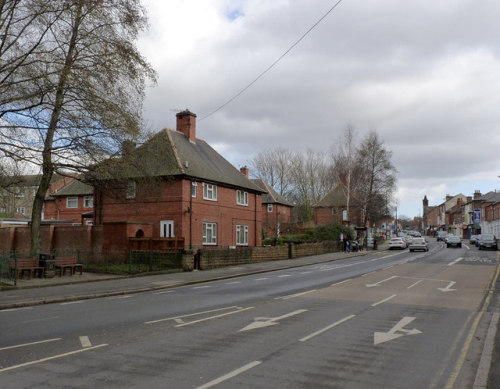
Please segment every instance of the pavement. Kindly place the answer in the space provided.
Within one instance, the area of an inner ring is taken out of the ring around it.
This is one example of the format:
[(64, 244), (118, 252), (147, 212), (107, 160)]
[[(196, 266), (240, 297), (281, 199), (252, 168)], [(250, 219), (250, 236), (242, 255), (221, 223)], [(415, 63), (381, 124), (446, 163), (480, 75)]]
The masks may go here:
[[(21, 279), (17, 281), (17, 286), (10, 288), (3, 288), (0, 292), (0, 310), (11, 309), (44, 304), (56, 303), (145, 292), (214, 281), (261, 273), (317, 264), (350, 257), (363, 256), (373, 250), (348, 253), (339, 252), (298, 258), (238, 265), (208, 270), (181, 272), (136, 276), (121, 276), (84, 272), (82, 276), (77, 273), (73, 275), (56, 276), (52, 278), (43, 278)], [(379, 246), (379, 251), (388, 248), (383, 246)]]

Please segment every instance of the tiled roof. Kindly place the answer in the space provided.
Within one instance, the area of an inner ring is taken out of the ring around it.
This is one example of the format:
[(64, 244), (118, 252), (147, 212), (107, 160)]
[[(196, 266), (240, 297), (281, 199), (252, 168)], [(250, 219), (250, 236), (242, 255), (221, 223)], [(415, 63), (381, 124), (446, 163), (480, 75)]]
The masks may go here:
[(345, 206), (347, 202), (346, 200), (346, 196), (342, 187), (341, 184), (338, 184), (323, 197), (318, 203), (313, 206), (316, 207), (332, 207)]
[(53, 197), (62, 196), (80, 196), (93, 195), (94, 192), (93, 187), (75, 179), (70, 182), (64, 186), (56, 192), (49, 194)]
[(294, 206), (289, 202), (281, 195), (278, 193), (262, 179), (258, 178), (249, 180), (256, 185), (264, 191), (268, 192), (262, 195), (262, 204), (280, 204), (292, 207)]
[(238, 170), (204, 141), (196, 138), (196, 142), (191, 142), (187, 136), (180, 132), (165, 128), (157, 133), (142, 145), (123, 158), (108, 161), (99, 167), (101, 177), (128, 179), (151, 177), (185, 176), (203, 181), (212, 182), (245, 189), (259, 193), (264, 192), (247, 178)]

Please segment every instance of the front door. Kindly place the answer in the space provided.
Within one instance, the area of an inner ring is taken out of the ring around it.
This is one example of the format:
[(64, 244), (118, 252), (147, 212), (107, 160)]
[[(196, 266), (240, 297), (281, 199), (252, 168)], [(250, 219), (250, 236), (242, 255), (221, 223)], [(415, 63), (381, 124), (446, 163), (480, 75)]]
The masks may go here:
[(173, 238), (174, 236), (174, 221), (172, 220), (167, 220), (165, 221), (161, 221), (160, 224), (160, 237), (169, 238)]

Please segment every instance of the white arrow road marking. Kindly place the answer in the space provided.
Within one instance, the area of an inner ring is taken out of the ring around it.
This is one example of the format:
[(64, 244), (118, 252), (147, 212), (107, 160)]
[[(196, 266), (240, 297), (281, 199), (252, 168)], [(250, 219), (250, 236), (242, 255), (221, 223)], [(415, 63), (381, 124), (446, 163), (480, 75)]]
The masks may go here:
[(391, 280), (395, 278), (398, 278), (398, 276), (392, 276), (386, 279), (373, 284), (366, 284), (366, 287), (376, 287), (385, 282)]
[(308, 311), (305, 309), (300, 309), (302, 310), (297, 310), (287, 314), (278, 317), (272, 318), (255, 318), (254, 322), (239, 330), (239, 332), (262, 328), (274, 325), (279, 324), (278, 321), (283, 319), (303, 313)]
[[(406, 335), (414, 335), (422, 333), (422, 332), (416, 329), (409, 330), (402, 328), (404, 327), (412, 322), (417, 318), (414, 317), (403, 317), (392, 329), (387, 332), (374, 332), (374, 345), (375, 345), (393, 340)], [(396, 333), (401, 332), (403, 333)]]
[(81, 336), (79, 337), (82, 347), (87, 348), (87, 347), (91, 347), (92, 345), (90, 341), (88, 336)]
[(448, 292), (455, 291), (458, 289), (449, 289), (456, 283), (455, 281), (451, 281), (445, 288), (439, 288), (437, 289), (443, 292)]

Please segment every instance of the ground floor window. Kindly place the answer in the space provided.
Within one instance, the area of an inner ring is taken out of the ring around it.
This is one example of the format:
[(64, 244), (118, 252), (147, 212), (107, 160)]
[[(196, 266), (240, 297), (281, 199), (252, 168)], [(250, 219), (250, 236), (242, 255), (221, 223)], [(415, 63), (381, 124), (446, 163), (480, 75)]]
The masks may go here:
[(237, 225), (236, 228), (236, 244), (239, 245), (248, 245), (248, 226), (246, 225)]
[(203, 223), (203, 244), (208, 245), (216, 245), (217, 243), (217, 224), (215, 223)]

